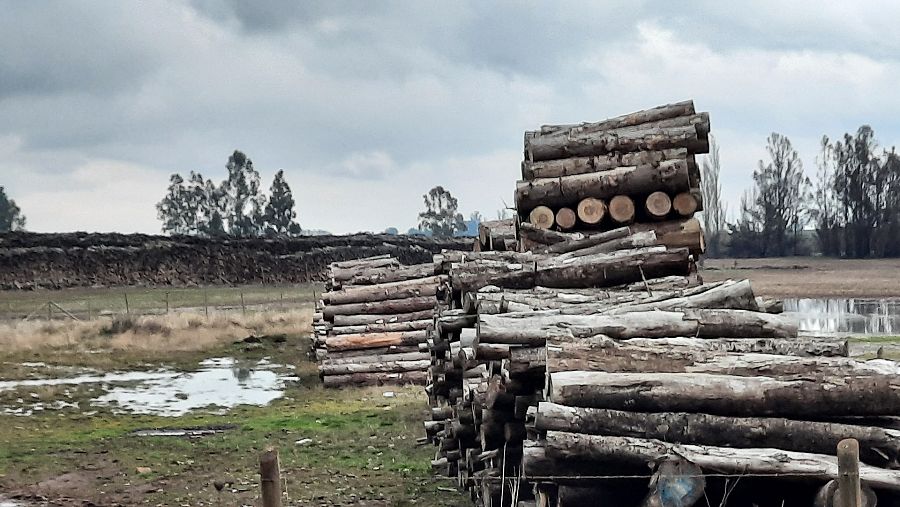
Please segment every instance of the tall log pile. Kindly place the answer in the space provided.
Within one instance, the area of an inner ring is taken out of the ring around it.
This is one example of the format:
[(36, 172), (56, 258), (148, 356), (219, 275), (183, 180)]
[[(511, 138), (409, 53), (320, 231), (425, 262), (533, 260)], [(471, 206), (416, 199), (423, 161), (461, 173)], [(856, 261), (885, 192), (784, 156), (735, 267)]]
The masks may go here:
[(318, 305), (314, 318), (313, 352), (319, 363), (319, 372), (325, 386), (400, 384), (405, 383), (423, 384), (430, 356), (418, 347), (425, 342), (427, 329), (432, 325), (435, 308), (446, 291), (447, 277), (434, 275), (434, 263), (401, 266), (397, 259), (389, 255), (381, 255), (358, 260), (335, 262), (329, 266), (327, 289)]
[[(664, 245), (689, 247), (696, 254), (702, 253), (704, 247), (700, 225), (693, 215), (703, 209), (699, 169), (695, 155), (708, 152), (710, 125), (708, 113), (696, 113), (692, 100), (636, 112), (598, 122), (573, 125), (550, 125), (525, 133), (521, 180), (516, 185), (515, 200), (519, 218), (537, 229), (589, 233), (636, 223), (636, 230), (654, 230)], [(540, 246), (542, 242), (526, 235), (520, 249), (529, 250)]]

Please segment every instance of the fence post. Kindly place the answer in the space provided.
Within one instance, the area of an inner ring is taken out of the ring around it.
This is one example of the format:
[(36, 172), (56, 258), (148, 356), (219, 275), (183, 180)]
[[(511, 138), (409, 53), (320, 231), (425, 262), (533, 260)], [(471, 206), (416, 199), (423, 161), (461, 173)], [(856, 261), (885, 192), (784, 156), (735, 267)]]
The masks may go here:
[(206, 318), (208, 319), (209, 315), (208, 300), (208, 293), (205, 288), (204, 291), (204, 309)]
[(169, 296), (169, 292), (167, 291), (163, 294), (165, 294), (165, 300), (166, 310), (166, 314), (168, 314), (170, 310)]
[(260, 482), (262, 501), (263, 507), (282, 507), (282, 502), (281, 485), (278, 454), (277, 449), (268, 446), (265, 451), (261, 454), (259, 459), (260, 471)]
[(52, 321), (52, 306), (50, 301), (47, 302), (47, 307), (48, 321)]
[(243, 293), (241, 291), (240, 293), (240, 300), (242, 311), (242, 315), (246, 315), (246, 311)]
[(124, 298), (126, 313), (126, 315), (130, 315), (130, 310), (129, 303), (127, 295), (127, 293), (124, 293)]
[(87, 305), (88, 321), (91, 321), (92, 319), (92, 308), (91, 301), (89, 298), (87, 301)]
[(280, 307), (283, 312), (284, 309), (284, 294), (282, 291), (280, 294)]
[(838, 493), (840, 501), (840, 507), (861, 507), (861, 497), (862, 499), (859, 469), (859, 444), (857, 440), (853, 439), (844, 439), (839, 442), (837, 446), (838, 474)]

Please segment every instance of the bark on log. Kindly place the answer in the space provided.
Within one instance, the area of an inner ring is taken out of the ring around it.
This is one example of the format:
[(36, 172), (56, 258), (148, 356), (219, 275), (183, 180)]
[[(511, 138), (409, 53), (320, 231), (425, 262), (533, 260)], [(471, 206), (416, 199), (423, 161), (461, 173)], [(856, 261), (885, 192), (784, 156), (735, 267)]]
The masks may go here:
[[(823, 479), (834, 479), (839, 476), (836, 457), (819, 454), (760, 448), (742, 449), (683, 444), (670, 444), (657, 440), (626, 437), (603, 436), (551, 431), (547, 432), (545, 448), (548, 456), (558, 459), (581, 459), (607, 463), (613, 461), (636, 464), (653, 462), (672, 456), (679, 456), (703, 468), (723, 473), (766, 475), (789, 475)], [(900, 490), (900, 471), (892, 471), (861, 464), (860, 477), (874, 489)]]
[(577, 224), (577, 217), (575, 211), (567, 207), (562, 207), (557, 212), (555, 218), (556, 223), (563, 231), (572, 229)]
[(574, 157), (533, 162), (526, 159), (522, 163), (522, 179), (529, 180), (540, 178), (555, 178), (574, 175), (601, 172), (621, 167), (644, 165), (658, 166), (663, 160), (686, 159), (693, 156), (685, 149), (671, 149), (656, 151), (645, 151), (626, 153), (612, 153), (604, 155), (584, 157)]
[(333, 364), (327, 361), (319, 366), (319, 373), (324, 376), (333, 375), (342, 375), (362, 373), (398, 373), (410, 371), (425, 371), (431, 363), (430, 358), (406, 361), (396, 360), (383, 360), (379, 362), (342, 363), (338, 364)]
[(590, 197), (588, 197), (579, 201), (577, 208), (577, 217), (586, 224), (593, 225), (600, 223), (606, 215), (607, 208), (606, 203), (602, 200)]
[[(601, 173), (585, 174), (554, 178), (547, 178), (518, 182), (515, 194), (517, 208), (520, 214), (528, 213), (540, 206), (564, 206), (576, 204), (583, 199), (590, 197), (608, 199), (618, 195), (647, 194), (661, 189), (674, 194), (689, 189), (689, 177), (686, 159), (664, 161), (657, 167), (649, 165), (623, 167)], [(612, 203), (610, 203), (610, 212), (612, 216)]]
[(661, 247), (650, 247), (631, 250), (622, 250), (607, 254), (592, 255), (566, 261), (540, 264), (534, 276), (534, 285), (558, 288), (597, 287), (606, 287), (629, 283), (645, 279), (675, 275), (688, 275), (693, 267), (687, 249), (668, 249)]
[(584, 235), (580, 233), (567, 233), (539, 228), (528, 222), (524, 222), (519, 224), (519, 234), (522, 239), (526, 239), (531, 242), (539, 244), (542, 246), (554, 244), (567, 241), (583, 239)]
[(399, 261), (390, 254), (382, 254), (369, 257), (349, 260), (332, 262), (329, 266), (332, 269), (343, 269), (352, 268), (360, 266), (373, 267), (382, 267), (388, 265), (398, 265)]
[(699, 221), (695, 218), (688, 218), (684, 219), (652, 223), (644, 223), (632, 224), (630, 227), (633, 232), (652, 230), (656, 233), (659, 243), (670, 248), (688, 248), (693, 254), (698, 255), (705, 252), (705, 244), (702, 227)]
[(349, 359), (357, 357), (364, 357), (372, 355), (387, 355), (398, 354), (417, 353), (421, 352), (418, 345), (405, 345), (401, 346), (390, 346), (373, 348), (337, 351), (326, 351), (323, 349), (317, 349), (325, 354), (320, 360), (331, 359), (337, 360), (342, 359)]
[(548, 253), (561, 254), (586, 248), (610, 241), (622, 238), (631, 234), (631, 230), (627, 227), (621, 227), (600, 233), (592, 234), (585, 237), (568, 239), (557, 242), (542, 249), (535, 250), (535, 253)]
[(399, 262), (396, 258), (387, 257), (385, 258), (377, 259), (370, 261), (347, 264), (342, 266), (332, 265), (331, 269), (332, 279), (336, 282), (340, 283), (351, 279), (357, 276), (363, 275), (371, 269), (384, 268), (395, 268), (400, 266)]
[(376, 314), (392, 314), (411, 313), (434, 308), (437, 302), (436, 298), (433, 295), (429, 297), (415, 297), (404, 299), (396, 299), (383, 301), (347, 304), (345, 305), (332, 305), (325, 307), (323, 313), (326, 320), (333, 321), (335, 315)]
[(787, 355), (805, 357), (815, 356), (832, 357), (847, 357), (849, 353), (849, 342), (845, 340), (836, 340), (832, 338), (805, 337), (784, 339), (772, 338), (731, 338), (711, 339), (677, 337), (673, 338), (635, 338), (619, 342), (628, 345), (664, 347), (670, 349), (690, 348), (688, 349), (740, 353), (754, 353)]
[(361, 355), (350, 357), (341, 357), (332, 359), (330, 358), (324, 361), (323, 364), (333, 365), (348, 364), (354, 364), (401, 361), (409, 361), (430, 360), (430, 354), (426, 352), (412, 351), (414, 352), (392, 353), (373, 353), (370, 355)]
[(596, 122), (586, 122), (575, 124), (551, 125), (543, 125), (539, 131), (530, 133), (534, 136), (553, 134), (565, 134), (571, 129), (580, 127), (596, 130), (606, 130), (617, 129), (684, 116), (696, 114), (692, 100), (688, 100), (671, 104), (663, 105), (648, 109), (626, 114)]
[(403, 299), (426, 296), (437, 296), (441, 284), (447, 281), (446, 276), (432, 276), (426, 278), (400, 281), (382, 284), (350, 288), (338, 291), (327, 292), (322, 295), (322, 299), (329, 305), (341, 305), (368, 302)]
[(427, 377), (425, 371), (410, 371), (399, 373), (362, 373), (346, 375), (328, 375), (323, 378), (323, 384), (327, 387), (336, 387), (350, 385), (366, 386), (371, 385), (398, 384), (408, 384), (425, 385)]
[(479, 240), (482, 250), (486, 251), (507, 249), (507, 242), (515, 242), (516, 236), (515, 222), (514, 219), (502, 219), (504, 220), (486, 221), (479, 223)]
[(426, 264), (404, 265), (406, 266), (367, 269), (352, 277), (346, 280), (336, 278), (336, 280), (347, 286), (374, 285), (408, 280), (419, 279), (429, 277), (434, 275), (434, 263), (424, 263)]
[[(736, 354), (685, 348), (667, 349), (657, 345), (643, 346), (621, 343), (606, 337), (593, 337), (584, 339), (548, 340), (546, 348), (546, 369), (548, 373), (564, 371), (597, 371), (623, 373), (627, 372), (682, 373), (709, 373), (740, 376), (763, 376), (777, 378), (789, 378), (807, 375), (840, 377), (845, 376), (900, 375), (900, 368), (895, 362), (883, 360), (861, 361), (845, 358), (802, 357), (770, 354), (746, 353)], [(516, 360), (516, 355), (511, 353), (511, 360)]]
[(537, 205), (531, 207), (528, 215), (530, 224), (540, 229), (549, 229), (554, 225), (555, 219), (554, 213), (548, 206), (542, 205)]
[(344, 315), (335, 315), (333, 321), (334, 327), (349, 326), (354, 326), (374, 324), (382, 324), (404, 322), (416, 321), (433, 318), (434, 313), (432, 309), (402, 314), (385, 314), (387, 315), (372, 314), (354, 315), (356, 314)]
[(618, 224), (629, 224), (633, 223), (636, 215), (634, 201), (629, 197), (625, 195), (616, 195), (609, 202), (608, 213), (612, 220)]
[(375, 333), (369, 334), (347, 335), (334, 336), (326, 338), (326, 346), (329, 351), (335, 351), (354, 350), (385, 347), (390, 346), (412, 345), (424, 342), (426, 338), (426, 331), (412, 331), (409, 332)]
[(654, 231), (644, 231), (617, 239), (598, 244), (593, 246), (572, 251), (559, 255), (553, 262), (560, 262), (568, 259), (623, 250), (634, 249), (654, 246), (658, 245), (657, 239)]
[(352, 334), (383, 333), (427, 330), (433, 323), (433, 319), (424, 319), (415, 321), (399, 322), (375, 323), (371, 324), (347, 326), (342, 326), (332, 327), (329, 334), (334, 336)]
[(634, 373), (561, 372), (549, 374), (549, 400), (560, 404), (596, 408), (627, 409), (645, 412), (700, 412), (719, 415), (801, 417), (887, 415), (900, 414), (900, 379), (894, 376), (839, 377), (835, 376), (806, 379), (779, 380), (767, 377), (739, 377), (727, 375), (699, 373)]
[(612, 315), (640, 311), (663, 310), (676, 310), (692, 308), (701, 309), (736, 309), (754, 311), (758, 311), (759, 309), (749, 280), (733, 281), (729, 280), (724, 283), (706, 289), (702, 286), (687, 290), (683, 296), (662, 298), (652, 301), (625, 303), (604, 312)]
[(845, 438), (856, 438), (860, 443), (862, 461), (875, 466), (897, 465), (900, 454), (900, 431), (868, 426), (762, 417), (732, 417), (693, 413), (675, 412), (643, 413), (604, 409), (571, 407), (550, 402), (540, 402), (535, 414), (534, 427), (542, 431), (564, 431), (587, 434), (647, 438), (669, 442), (745, 448), (775, 448), (801, 452), (833, 454), (838, 442)]
[(675, 195), (674, 199), (672, 201), (672, 205), (678, 214), (683, 217), (691, 217), (699, 209), (699, 203), (698, 201), (691, 192), (682, 192)]
[(666, 192), (659, 191), (655, 191), (646, 198), (644, 204), (644, 210), (649, 217), (655, 220), (662, 220), (672, 211), (672, 200)]

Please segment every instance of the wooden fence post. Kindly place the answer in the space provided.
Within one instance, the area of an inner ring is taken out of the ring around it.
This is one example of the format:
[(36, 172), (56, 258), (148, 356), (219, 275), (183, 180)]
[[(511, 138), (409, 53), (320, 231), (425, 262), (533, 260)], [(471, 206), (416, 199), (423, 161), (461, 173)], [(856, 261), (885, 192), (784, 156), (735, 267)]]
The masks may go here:
[(126, 315), (130, 315), (130, 310), (129, 303), (127, 295), (127, 293), (124, 293), (124, 298), (126, 313)]
[(91, 301), (89, 298), (87, 301), (87, 307), (88, 321), (91, 321), (92, 319), (92, 306)]
[(281, 483), (277, 448), (267, 447), (265, 451), (261, 454), (259, 459), (260, 471), (260, 482), (262, 501), (263, 507), (282, 507)]
[(246, 315), (246, 309), (245, 305), (243, 292), (240, 292), (240, 300), (242, 311), (242, 315)]
[(205, 315), (208, 321), (209, 316), (208, 297), (208, 293), (204, 288), (204, 305)]
[(840, 507), (861, 507), (861, 489), (859, 469), (859, 444), (857, 440), (853, 439), (844, 439), (838, 443), (837, 449), (838, 471), (838, 492), (840, 500)]
[(165, 295), (165, 300), (166, 314), (168, 314), (170, 310), (169, 293), (169, 291), (167, 291), (163, 294)]
[(48, 301), (47, 304), (47, 309), (48, 321), (52, 321), (52, 306), (50, 301)]

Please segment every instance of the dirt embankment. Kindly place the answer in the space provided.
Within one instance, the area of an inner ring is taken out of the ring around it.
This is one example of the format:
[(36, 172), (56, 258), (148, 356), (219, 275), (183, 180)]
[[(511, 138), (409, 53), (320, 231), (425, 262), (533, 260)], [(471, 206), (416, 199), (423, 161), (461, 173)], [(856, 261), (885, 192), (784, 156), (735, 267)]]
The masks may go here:
[(330, 262), (390, 253), (406, 264), (430, 262), (433, 254), (443, 249), (471, 250), (471, 239), (458, 238), (441, 240), (410, 236), (361, 234), (342, 236), (321, 236), (269, 239), (258, 238), (236, 239), (217, 239), (126, 234), (67, 233), (63, 234), (0, 233), (0, 289), (21, 289), (105, 286), (179, 286), (225, 284), (279, 284), (321, 281)]
[(701, 273), (705, 281), (746, 278), (750, 279), (757, 295), (775, 297), (814, 298), (871, 298), (900, 297), (900, 259), (837, 259), (814, 257), (786, 257), (781, 258), (747, 259), (706, 259)]

